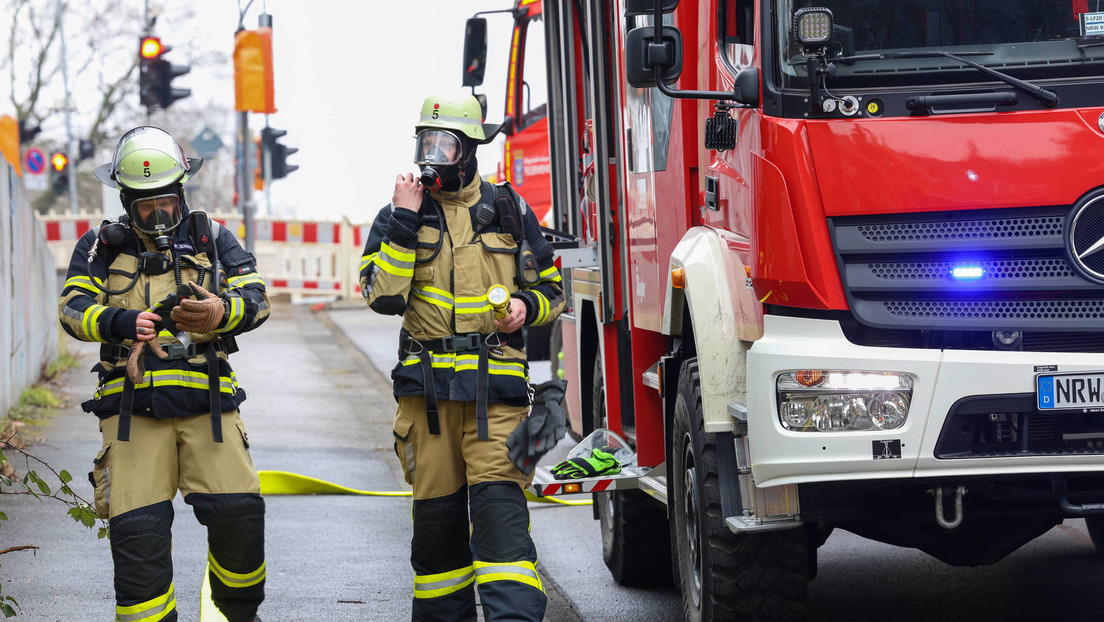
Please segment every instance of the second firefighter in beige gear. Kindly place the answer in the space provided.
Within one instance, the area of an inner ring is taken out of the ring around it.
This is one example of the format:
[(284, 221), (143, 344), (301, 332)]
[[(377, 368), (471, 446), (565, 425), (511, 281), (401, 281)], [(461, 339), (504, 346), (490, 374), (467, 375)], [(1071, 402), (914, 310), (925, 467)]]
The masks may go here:
[[(361, 287), (369, 306), (378, 313), (403, 315), (399, 362), (392, 374), (398, 406), (394, 427), (395, 449), (413, 493), (414, 529), (411, 560), (415, 573), (412, 620), (476, 620), (475, 592), (478, 588), (486, 620), (542, 620), (547, 601), (536, 566), (536, 550), (528, 533), (529, 519), (523, 491), (529, 480), (508, 458), (507, 438), (527, 416), (531, 397), (521, 326), (545, 324), (556, 318), (565, 302), (550, 247), (524, 200), (508, 185), (496, 186), (479, 179), (474, 156), (475, 146), (490, 140), (494, 132), (481, 124), (481, 111), (474, 97), (426, 99), (418, 126), (416, 161), (422, 168), (422, 184), (411, 174), (398, 177), (392, 203), (379, 212), (369, 235), (361, 265)], [(495, 284), (505, 285), (511, 294), (510, 314), (497, 321), (487, 291)], [(519, 254), (529, 254), (532, 259), (519, 273)]]

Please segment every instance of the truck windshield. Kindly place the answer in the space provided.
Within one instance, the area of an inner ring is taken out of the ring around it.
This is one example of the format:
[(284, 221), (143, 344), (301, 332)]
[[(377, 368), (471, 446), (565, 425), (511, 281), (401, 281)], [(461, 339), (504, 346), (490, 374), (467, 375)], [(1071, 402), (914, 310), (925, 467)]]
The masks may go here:
[(780, 47), (780, 75), (783, 88), (807, 89), (806, 55), (792, 33), (792, 16), (795, 10), (813, 5), (830, 8), (834, 18), (832, 37), (825, 53), (828, 59), (860, 55), (888, 55), (858, 63), (838, 63), (831, 83), (838, 88), (861, 88), (994, 82), (992, 78), (942, 55), (905, 54), (897, 57), (892, 53), (939, 51), (966, 57), (987, 67), (1028, 80), (1099, 78), (1104, 74), (1104, 37), (1082, 35), (1083, 26), (1093, 35), (1093, 21), (1104, 23), (1104, 0), (814, 0), (776, 0), (775, 25)]

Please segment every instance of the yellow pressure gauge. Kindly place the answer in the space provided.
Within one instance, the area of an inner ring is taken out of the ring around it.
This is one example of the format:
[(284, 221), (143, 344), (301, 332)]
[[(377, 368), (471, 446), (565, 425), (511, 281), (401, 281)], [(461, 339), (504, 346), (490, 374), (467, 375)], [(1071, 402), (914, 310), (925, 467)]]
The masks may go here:
[(489, 303), (494, 309), (496, 318), (502, 319), (508, 316), (510, 304), (510, 293), (506, 286), (499, 284), (495, 284), (488, 289), (487, 296)]

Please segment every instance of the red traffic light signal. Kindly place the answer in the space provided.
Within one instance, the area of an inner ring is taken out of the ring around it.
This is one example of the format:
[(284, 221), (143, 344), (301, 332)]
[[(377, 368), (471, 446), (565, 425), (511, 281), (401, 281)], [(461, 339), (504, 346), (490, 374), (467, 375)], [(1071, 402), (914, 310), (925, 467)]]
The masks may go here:
[(145, 59), (155, 59), (165, 52), (165, 48), (158, 37), (147, 36), (142, 38), (140, 44), (140, 56)]
[(173, 64), (163, 57), (171, 50), (170, 46), (164, 45), (158, 37), (147, 36), (140, 38), (139, 59), (139, 95), (141, 104), (149, 108), (167, 108), (175, 101), (190, 95), (191, 89), (173, 87), (172, 80), (190, 72), (190, 66)]
[(67, 167), (69, 160), (66, 154), (61, 152), (56, 152), (50, 157), (51, 164), (54, 170), (58, 172), (63, 172)]

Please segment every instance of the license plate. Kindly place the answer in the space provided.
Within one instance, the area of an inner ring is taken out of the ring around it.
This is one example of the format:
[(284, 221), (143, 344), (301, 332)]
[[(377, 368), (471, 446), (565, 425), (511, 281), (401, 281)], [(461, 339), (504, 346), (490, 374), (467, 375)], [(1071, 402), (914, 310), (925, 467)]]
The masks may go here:
[(1042, 411), (1075, 409), (1080, 410), (1095, 410), (1104, 409), (1104, 372), (1083, 373), (1052, 375), (1040, 375), (1036, 377), (1036, 392), (1037, 408)]

